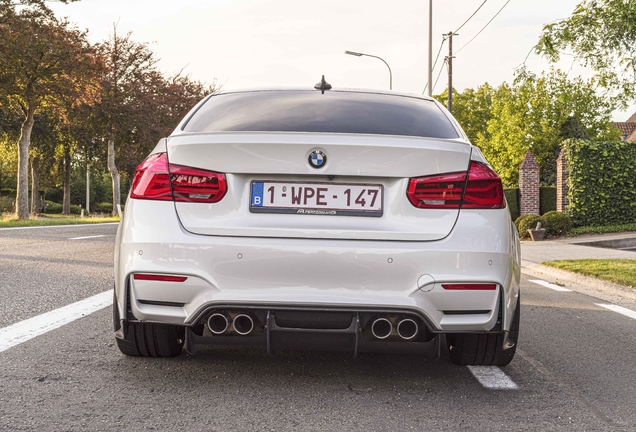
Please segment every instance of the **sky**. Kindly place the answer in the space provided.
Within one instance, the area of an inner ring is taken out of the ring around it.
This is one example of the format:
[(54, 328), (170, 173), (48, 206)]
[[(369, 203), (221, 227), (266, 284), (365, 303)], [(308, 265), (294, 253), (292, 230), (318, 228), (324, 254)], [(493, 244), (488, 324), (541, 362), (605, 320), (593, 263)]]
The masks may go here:
[[(389, 89), (389, 70), (383, 62), (375, 58), (344, 55), (345, 49), (382, 57), (389, 65), (393, 76), (393, 91), (422, 94), (427, 83), (429, 2), (425, 0), (322, 0), (318, 1), (288, 0), (83, 0), (72, 4), (48, 3), (58, 16), (66, 17), (80, 28), (88, 30), (90, 42), (97, 42), (108, 38), (116, 24), (118, 33), (132, 32), (132, 40), (147, 43), (161, 60), (159, 66), (165, 73), (172, 74), (182, 71), (193, 79), (222, 85), (224, 90), (261, 87), (312, 87), (323, 76), (335, 88)], [(534, 72), (550, 69), (548, 61), (530, 51), (539, 39), (543, 25), (569, 16), (580, 0), (487, 0), (478, 12), (465, 24), (454, 38), (453, 85), (457, 90), (476, 87), (486, 82), (494, 86), (513, 80), (515, 71), (527, 57), (526, 66)], [(484, 0), (433, 0), (433, 61), (440, 49), (443, 33), (457, 30), (482, 4)], [(445, 42), (433, 75), (434, 83), (440, 73), (434, 93), (440, 93), (448, 83), (446, 69), (440, 70), (449, 47)], [(590, 77), (591, 72), (573, 62), (571, 57), (565, 57), (557, 66), (575, 76)], [(625, 121), (635, 108), (613, 114), (616, 121)], [(475, 39), (468, 43), (508, 1), (502, 11)]]

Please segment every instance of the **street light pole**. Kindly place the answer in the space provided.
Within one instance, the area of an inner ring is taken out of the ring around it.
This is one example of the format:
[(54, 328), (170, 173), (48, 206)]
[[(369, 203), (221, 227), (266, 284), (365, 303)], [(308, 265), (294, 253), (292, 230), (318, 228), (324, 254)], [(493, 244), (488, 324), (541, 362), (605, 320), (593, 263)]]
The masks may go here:
[(432, 62), (432, 16), (433, 8), (432, 1), (434, 0), (429, 0), (429, 24), (428, 31), (429, 29), (428, 40), (428, 84), (427, 88), (428, 96), (431, 97), (432, 95)]
[(390, 77), (390, 90), (392, 90), (392, 74), (391, 69), (387, 62), (381, 58), (380, 57), (368, 54), (361, 53), (349, 51), (348, 50), (343, 53), (350, 55), (356, 56), (358, 57), (362, 56), (366, 56), (376, 58), (382, 61), (387, 67), (389, 71)]

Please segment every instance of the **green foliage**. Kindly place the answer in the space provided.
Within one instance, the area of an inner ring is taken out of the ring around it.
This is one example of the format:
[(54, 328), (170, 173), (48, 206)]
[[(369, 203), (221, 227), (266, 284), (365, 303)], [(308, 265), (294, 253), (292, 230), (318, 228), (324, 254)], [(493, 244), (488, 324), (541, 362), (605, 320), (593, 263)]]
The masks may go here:
[(636, 46), (636, 2), (623, 0), (584, 0), (576, 6), (570, 17), (545, 25), (536, 51), (543, 54), (551, 61), (556, 63), (564, 52), (572, 53), (580, 63), (598, 72), (594, 80), (607, 89), (620, 92), (624, 105), (636, 95), (636, 69), (634, 65), (634, 46)]
[[(475, 89), (467, 88), (462, 92), (458, 92), (453, 88), (453, 115), (462, 127), (469, 139), (474, 144), (486, 140), (490, 138), (487, 126), (488, 121), (492, 118), (492, 102), (495, 89), (486, 83)], [(445, 106), (447, 102), (448, 92), (446, 89), (442, 94), (433, 96)]]
[(570, 140), (567, 145), (567, 155), (570, 174), (569, 179), (569, 202), (568, 211), (575, 226), (587, 225), (592, 226), (614, 224), (627, 224), (636, 222), (636, 144), (623, 142), (595, 142), (576, 140)]
[(597, 95), (594, 84), (581, 78), (569, 79), (563, 71), (553, 70), (538, 76), (520, 69), (513, 85), (503, 84), (495, 90), (492, 96), (492, 116), (487, 125), (488, 133), (475, 142), (498, 173), (506, 186), (518, 185), (518, 169), (526, 152), (531, 149), (541, 168), (543, 184), (553, 184), (555, 179), (555, 161), (561, 147), (563, 129), (571, 129), (573, 121), (568, 119), (573, 118), (583, 125), (587, 135), (594, 139), (617, 139), (620, 133), (611, 123), (611, 116), (614, 106), (610, 101)]
[(113, 206), (112, 202), (103, 202), (95, 204), (94, 209), (91, 210), (98, 213), (109, 213), (109, 214), (113, 212)]
[(45, 213), (56, 214), (61, 214), (63, 210), (63, 205), (52, 201), (47, 200), (45, 201), (46, 205), (46, 208)]
[(573, 228), (569, 234), (573, 235), (596, 234), (611, 233), (619, 232), (636, 231), (636, 222), (628, 224), (609, 225), (597, 226), (584, 226)]
[(508, 206), (509, 211), (513, 220), (518, 219), (520, 214), (519, 207), (519, 188), (505, 188), (504, 193)]
[(537, 215), (530, 214), (519, 217), (515, 220), (515, 224), (519, 232), (520, 238), (528, 238), (529, 236), (527, 230), (536, 228), (538, 222), (541, 222), (543, 228), (545, 228), (546, 222), (544, 218)]
[(13, 198), (6, 196), (0, 196), (0, 213), (11, 213), (15, 211), (15, 198)]
[(564, 270), (598, 278), (629, 287), (636, 287), (636, 260), (628, 259), (587, 259), (583, 260), (564, 260), (543, 262), (542, 264)]
[(556, 210), (556, 187), (540, 187), (540, 214), (543, 215), (548, 212)]
[(567, 214), (555, 211), (551, 211), (546, 213), (542, 216), (545, 221), (546, 235), (551, 236), (559, 236), (568, 234), (572, 228), (572, 223), (570, 218)]

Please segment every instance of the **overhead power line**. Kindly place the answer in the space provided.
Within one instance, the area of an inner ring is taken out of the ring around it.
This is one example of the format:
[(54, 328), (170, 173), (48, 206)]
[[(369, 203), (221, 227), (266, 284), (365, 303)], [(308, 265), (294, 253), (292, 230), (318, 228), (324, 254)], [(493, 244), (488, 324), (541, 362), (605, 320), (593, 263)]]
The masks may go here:
[(478, 7), (468, 19), (456, 30), (455, 31), (454, 33), (456, 33), (466, 24), (471, 20), (480, 9), (484, 6), (487, 1), (488, 0), (484, 0), (482, 4)]
[[(434, 70), (436, 66), (440, 56), (443, 45), (446, 40), (446, 36), (444, 34), (444, 36), (440, 44), (440, 45), (436, 58), (432, 67), (432, 70)], [(425, 93), (428, 87), (428, 83), (427, 83), (424, 88), (422, 95)]]
[(503, 10), (511, 0), (507, 0), (505, 4), (499, 10), (487, 23), (479, 32), (464, 45), (459, 49), (455, 52), (458, 53), (462, 50), (474, 40), (480, 34), (485, 30), (488, 26)]

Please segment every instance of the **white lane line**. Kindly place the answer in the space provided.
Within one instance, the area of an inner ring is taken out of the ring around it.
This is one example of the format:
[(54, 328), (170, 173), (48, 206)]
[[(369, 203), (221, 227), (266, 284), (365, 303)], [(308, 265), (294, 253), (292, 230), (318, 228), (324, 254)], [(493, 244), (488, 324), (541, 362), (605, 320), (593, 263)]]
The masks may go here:
[(565, 288), (555, 284), (549, 283), (545, 281), (541, 280), (530, 280), (530, 282), (549, 288), (556, 291), (565, 292), (571, 292), (572, 290)]
[(469, 369), (482, 386), (488, 389), (499, 390), (514, 390), (518, 389), (517, 384), (504, 373), (500, 368), (493, 366), (468, 366)]
[(0, 329), (0, 352), (39, 336), (106, 307), (112, 305), (113, 291), (110, 290), (60, 308), (25, 320), (4, 328)]
[(95, 238), (104, 237), (107, 235), (95, 235), (91, 236), (87, 236), (81, 237), (70, 238), (67, 240), (77, 240), (90, 239)]
[(636, 319), (636, 312), (626, 308), (615, 305), (609, 304), (596, 304), (596, 305), (610, 310), (624, 315), (633, 319)]
[(78, 224), (56, 225), (28, 226), (30, 227), (16, 227), (0, 228), (0, 232), (4, 230), (20, 230), (33, 229), (56, 228), (68, 228), (87, 227), (109, 225), (118, 225), (120, 222), (108, 222), (104, 223), (94, 223)]

